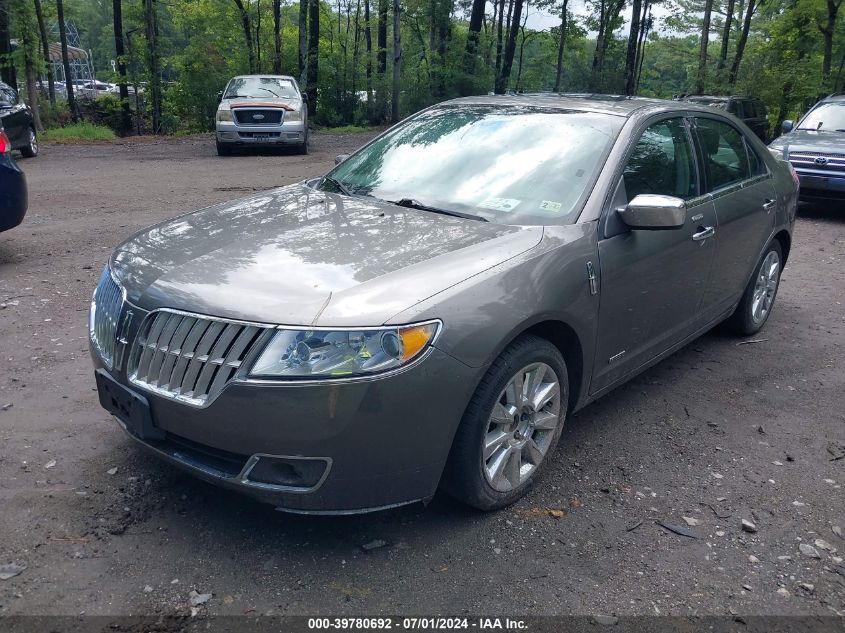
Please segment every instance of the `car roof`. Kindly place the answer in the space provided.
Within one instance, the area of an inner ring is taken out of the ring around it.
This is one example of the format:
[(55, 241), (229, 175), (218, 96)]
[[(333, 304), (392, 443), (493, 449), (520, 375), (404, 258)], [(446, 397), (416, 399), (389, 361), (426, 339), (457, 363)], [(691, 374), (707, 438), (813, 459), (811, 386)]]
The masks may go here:
[(443, 103), (451, 105), (503, 105), (514, 106), (518, 105), (567, 110), (576, 110), (629, 117), (635, 114), (684, 111), (691, 110), (712, 113), (710, 108), (692, 103), (664, 99), (588, 93), (526, 93), (522, 94), (492, 95), (465, 97), (451, 100)]
[(255, 78), (278, 79), (283, 79), (288, 80), (295, 81), (294, 77), (286, 75), (262, 74), (247, 74), (245, 75), (240, 75), (233, 77), (233, 79), (244, 78)]

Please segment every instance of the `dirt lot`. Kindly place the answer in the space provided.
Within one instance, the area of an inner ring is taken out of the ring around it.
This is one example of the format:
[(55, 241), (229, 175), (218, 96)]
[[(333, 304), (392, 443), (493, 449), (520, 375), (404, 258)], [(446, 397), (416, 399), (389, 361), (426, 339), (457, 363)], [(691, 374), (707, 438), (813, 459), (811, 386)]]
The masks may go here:
[[(20, 575), (0, 582), (0, 614), (185, 614), (190, 590), (214, 595), (199, 611), (218, 614), (431, 613), (567, 614), (829, 614), (845, 612), (845, 541), (833, 526), (845, 527), (845, 273), (845, 209), (802, 208), (775, 313), (764, 331), (747, 344), (720, 333), (711, 333), (571, 419), (545, 478), (524, 501), (507, 511), (482, 516), (439, 496), (430, 504), (359, 517), (329, 518), (292, 516), (214, 488), (140, 453), (98, 405), (87, 347), (86, 314), (93, 287), (111, 248), (131, 232), (155, 221), (240, 194), (296, 181), (328, 169), (335, 155), (353, 149), (368, 137), (317, 135), (310, 156), (270, 155), (218, 159), (210, 140), (197, 138), (83, 147), (45, 146), (40, 158), (21, 161), (31, 188), (31, 207), (24, 225), (0, 236), (0, 562), (27, 566)], [(667, 531), (655, 522), (688, 527), (694, 538)], [(756, 524), (756, 534), (741, 530), (742, 518)], [(361, 546), (376, 540), (385, 544), (366, 552)]]

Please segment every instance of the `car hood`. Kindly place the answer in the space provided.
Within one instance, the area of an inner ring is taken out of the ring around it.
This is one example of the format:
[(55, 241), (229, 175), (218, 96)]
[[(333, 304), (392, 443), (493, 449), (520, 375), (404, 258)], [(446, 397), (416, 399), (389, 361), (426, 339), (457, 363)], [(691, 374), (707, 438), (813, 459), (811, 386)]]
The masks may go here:
[(109, 261), (114, 275), (126, 290), (128, 301), (146, 310), (165, 307), (216, 316), (273, 324), (348, 326), (380, 325), (392, 316), (449, 287), (534, 247), (543, 235), (542, 227), (522, 227), (494, 224), (403, 208), (371, 199), (343, 196), (314, 190), (304, 185), (294, 185), (211, 207), (182, 216), (140, 232), (118, 247)]
[(248, 107), (251, 108), (269, 108), (296, 109), (300, 107), (302, 103), (301, 99), (296, 97), (286, 98), (247, 98), (225, 99), (219, 103), (218, 110), (228, 110), (234, 108)]
[(794, 151), (818, 152), (823, 153), (843, 153), (842, 149), (845, 144), (845, 133), (840, 132), (797, 129), (781, 136), (771, 143), (770, 147), (774, 149), (783, 149), (786, 153), (784, 157), (788, 159), (788, 153)]

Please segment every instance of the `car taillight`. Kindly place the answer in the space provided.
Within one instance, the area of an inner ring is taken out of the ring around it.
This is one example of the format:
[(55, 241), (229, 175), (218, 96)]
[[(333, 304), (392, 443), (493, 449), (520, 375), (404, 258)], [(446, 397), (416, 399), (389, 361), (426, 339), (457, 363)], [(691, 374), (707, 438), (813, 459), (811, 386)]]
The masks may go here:
[(789, 166), (792, 178), (796, 186), (800, 186), (800, 180), (797, 172), (791, 163), (790, 162)]
[(8, 137), (4, 131), (0, 130), (0, 154), (7, 153), (5, 152), (10, 152), (12, 148), (11, 143)]

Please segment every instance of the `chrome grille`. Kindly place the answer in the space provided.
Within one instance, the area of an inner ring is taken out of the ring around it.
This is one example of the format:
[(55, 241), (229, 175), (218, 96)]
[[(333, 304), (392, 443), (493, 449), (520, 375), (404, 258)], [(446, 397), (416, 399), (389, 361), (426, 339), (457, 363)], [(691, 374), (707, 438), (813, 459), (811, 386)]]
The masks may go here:
[(266, 328), (259, 326), (204, 317), (167, 310), (160, 310), (150, 314), (143, 323), (134, 344), (128, 370), (129, 381), (134, 384), (169, 398), (200, 406), (213, 399), (236, 374), (248, 354)]
[(112, 369), (114, 364), (117, 330), (119, 318), (124, 299), (123, 291), (113, 279), (107, 266), (103, 272), (99, 281), (92, 300), (89, 319), (89, 333), (93, 344), (107, 368)]
[(234, 108), (232, 110), (236, 123), (243, 125), (251, 125), (255, 126), (262, 125), (279, 125), (282, 120), (284, 111), (280, 108), (268, 109)]
[[(824, 171), (845, 171), (845, 154), (828, 153), (804, 151), (799, 151), (789, 153), (789, 160), (796, 169), (810, 169)], [(823, 159), (823, 164), (816, 163), (817, 159)]]

